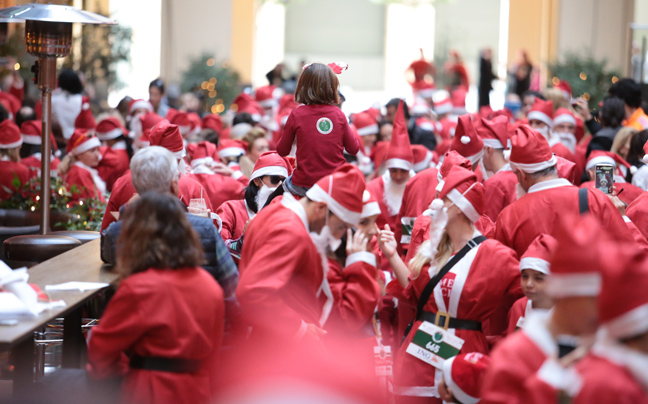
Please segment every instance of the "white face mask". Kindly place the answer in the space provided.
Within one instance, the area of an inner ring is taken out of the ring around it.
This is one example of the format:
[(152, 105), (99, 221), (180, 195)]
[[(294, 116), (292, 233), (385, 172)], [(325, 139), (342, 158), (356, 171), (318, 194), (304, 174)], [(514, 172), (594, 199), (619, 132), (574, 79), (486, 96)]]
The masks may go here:
[(257, 205), (257, 213), (262, 209), (267, 201), (268, 197), (277, 189), (277, 187), (271, 188), (264, 184), (259, 190), (255, 198), (255, 201)]
[(575, 152), (575, 148), (577, 143), (575, 136), (570, 132), (565, 132), (567, 131), (563, 132), (553, 132), (553, 135), (559, 138), (561, 143), (564, 145), (573, 153)]

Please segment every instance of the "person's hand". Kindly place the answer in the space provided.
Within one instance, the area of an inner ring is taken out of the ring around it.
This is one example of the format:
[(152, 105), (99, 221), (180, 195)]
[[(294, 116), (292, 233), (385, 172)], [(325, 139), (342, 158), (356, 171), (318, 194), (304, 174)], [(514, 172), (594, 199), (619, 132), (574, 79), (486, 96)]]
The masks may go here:
[(444, 378), (442, 377), (439, 383), (438, 390), (440, 398), (445, 402), (449, 402), (447, 403), (453, 402), (454, 398), (453, 394), (450, 388), (445, 382)]
[(388, 259), (392, 258), (396, 252), (397, 247), (397, 243), (395, 239), (394, 234), (386, 223), (384, 230), (380, 230), (378, 234), (378, 244), (380, 248)]
[(211, 170), (216, 174), (222, 175), (225, 176), (231, 176), (234, 172), (234, 171), (222, 163), (220, 162), (214, 162), (211, 167)]
[(621, 214), (623, 216), (625, 216), (626, 212), (626, 204), (622, 201), (620, 199), (616, 194), (609, 194), (608, 196), (614, 205)]
[(350, 228), (347, 231), (347, 243), (346, 248), (347, 256), (354, 254), (354, 253), (367, 251), (368, 238), (364, 232), (358, 230), (353, 236)]
[(576, 102), (574, 106), (575, 111), (579, 114), (584, 121), (588, 121), (591, 120), (592, 116), (587, 102), (584, 98), (580, 97), (576, 99)]

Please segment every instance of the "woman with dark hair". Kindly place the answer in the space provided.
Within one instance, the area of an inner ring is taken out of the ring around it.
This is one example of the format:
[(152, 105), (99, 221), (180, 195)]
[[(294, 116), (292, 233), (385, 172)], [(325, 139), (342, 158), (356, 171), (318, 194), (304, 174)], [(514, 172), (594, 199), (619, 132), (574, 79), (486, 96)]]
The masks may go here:
[(200, 267), (205, 260), (200, 241), (188, 220), (181, 203), (172, 195), (148, 191), (132, 203), (123, 215), (123, 228), (118, 239), (117, 256), (117, 267), (123, 279), (88, 343), (88, 372), (92, 378), (101, 380), (123, 377), (121, 392), (122, 402), (131, 403), (208, 403), (214, 398), (216, 377), (224, 324), (224, 301), (222, 289), (210, 274)]
[(165, 92), (165, 86), (163, 81), (161, 78), (157, 78), (149, 84), (149, 101), (153, 107), (155, 113), (164, 118), (169, 110), (169, 107), (166, 101)]
[(620, 98), (608, 96), (604, 99), (602, 108), (599, 116), (602, 127), (592, 138), (588, 147), (586, 157), (588, 157), (592, 150), (597, 150), (610, 151), (615, 137), (618, 132), (622, 127), (622, 123), (625, 118), (625, 109), (623, 101)]
[(632, 177), (631, 183), (647, 192), (648, 190), (648, 165), (645, 164), (643, 158), (646, 153), (644, 147), (648, 141), (648, 130), (643, 130), (632, 137), (630, 144), (627, 161), (633, 166), (637, 167), (639, 169), (633, 174), (627, 174)]
[(84, 88), (81, 79), (77, 73), (70, 69), (63, 69), (58, 77), (58, 87), (52, 94), (52, 117), (54, 122), (58, 122), (61, 127), (62, 133), (65, 139), (69, 139), (74, 132), (75, 127), (74, 123), (82, 108), (82, 93)]
[(100, 120), (96, 128), (96, 132), (97, 136), (107, 148), (103, 151), (101, 160), (98, 169), (100, 175), (106, 183), (106, 189), (111, 192), (114, 182), (128, 171), (130, 162), (133, 155), (132, 140), (127, 135), (127, 131), (116, 117), (112, 116)]

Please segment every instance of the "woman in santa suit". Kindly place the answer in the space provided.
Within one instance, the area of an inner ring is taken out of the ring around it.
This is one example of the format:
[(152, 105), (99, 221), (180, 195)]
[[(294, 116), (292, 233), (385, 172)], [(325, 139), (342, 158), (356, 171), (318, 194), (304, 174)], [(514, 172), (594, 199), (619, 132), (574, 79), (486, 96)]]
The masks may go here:
[[(409, 284), (405, 287), (404, 295), (415, 308), (422, 298), (422, 306), (400, 349), (395, 362), (395, 391), (397, 403), (441, 403), (438, 392), (441, 371), (419, 357), (439, 355), (439, 364), (443, 362), (443, 351), (434, 351), (434, 345), (429, 341), (422, 356), (413, 341), (414, 336), (420, 337), (433, 324), (446, 328), (444, 342), (449, 338), (460, 338), (463, 342), (459, 352), (477, 352), (488, 354), (489, 348), (482, 326), (500, 306), (504, 300), (512, 303), (522, 296), (520, 285), (519, 263), (513, 250), (494, 240), (484, 238), (473, 226), (483, 213), (484, 188), (473, 172), (460, 167), (453, 167), (446, 178), (438, 199), (432, 203), (433, 213), (429, 240), (422, 244), (414, 258), (409, 264)], [(428, 295), (421, 297), (431, 279), (452, 261), (456, 261)], [(403, 272), (405, 268), (393, 269), (398, 273)], [(458, 255), (458, 262), (453, 255)], [(439, 334), (433, 333), (435, 339)]]
[[(23, 140), (23, 144), (20, 151), (21, 159), (21, 163), (34, 172), (36, 176), (40, 176), (41, 168), (41, 154), (42, 132), (42, 126), (40, 121), (33, 120), (23, 122), (20, 127), (21, 136)], [(50, 157), (50, 168), (51, 176), (57, 176), (57, 172), (60, 161), (53, 153)], [(52, 148), (58, 150), (52, 134), (50, 134)]]
[(101, 159), (101, 154), (99, 150), (101, 144), (98, 138), (91, 133), (81, 129), (76, 129), (68, 141), (66, 149), (67, 154), (61, 162), (59, 166), (59, 174), (64, 180), (70, 191), (74, 185), (76, 189), (71, 198), (76, 201), (91, 198), (96, 198), (105, 203), (106, 185), (96, 169)]
[(127, 131), (116, 117), (111, 116), (100, 121), (96, 128), (96, 134), (100, 141), (107, 147), (102, 150), (102, 158), (97, 169), (101, 177), (106, 183), (106, 187), (109, 193), (115, 181), (128, 171), (131, 157), (133, 156), (132, 141), (126, 135)]
[(0, 123), (0, 200), (5, 200), (10, 198), (20, 187), (15, 187), (14, 181), (17, 177), (21, 186), (29, 181), (30, 175), (28, 168), (20, 163), (20, 151), (23, 141), (21, 137), (19, 128), (10, 120), (6, 119)]
[(132, 204), (124, 215), (117, 261), (123, 279), (88, 342), (88, 371), (91, 378), (100, 380), (121, 377), (121, 403), (154, 404), (189, 403), (206, 404), (212, 402), (215, 396), (216, 377), (224, 324), (224, 298), (222, 289), (210, 274), (200, 267), (204, 259), (200, 241), (187, 219), (182, 205), (175, 196), (148, 191)]

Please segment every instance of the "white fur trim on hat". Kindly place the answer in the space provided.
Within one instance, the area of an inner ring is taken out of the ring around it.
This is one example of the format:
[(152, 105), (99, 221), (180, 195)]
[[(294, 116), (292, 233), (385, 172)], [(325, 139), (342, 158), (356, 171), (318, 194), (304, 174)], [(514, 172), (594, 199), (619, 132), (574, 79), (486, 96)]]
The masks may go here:
[(452, 377), (452, 366), (456, 357), (456, 356), (446, 360), (443, 364), (443, 375), (446, 385), (451, 389), (452, 393), (459, 402), (463, 404), (475, 404), (479, 402), (480, 398), (473, 397), (464, 392), (456, 383)]
[(103, 141), (115, 139), (124, 134), (120, 128), (116, 128), (112, 130), (107, 132), (97, 132), (97, 137), (101, 140), (105, 140)]
[(531, 269), (542, 273), (548, 275), (550, 274), (550, 265), (548, 261), (539, 258), (533, 257), (523, 257), (520, 261), (520, 271), (527, 269)]
[(21, 139), (15, 142), (7, 144), (0, 144), (0, 149), (12, 149), (22, 145), (23, 141), (22, 137)]
[(376, 267), (376, 257), (373, 253), (366, 251), (360, 251), (347, 256), (345, 264), (345, 268), (357, 262), (364, 262), (372, 266)]
[[(183, 149), (176, 152), (172, 152), (177, 159), (184, 159), (184, 158), (186, 155), (186, 151), (183, 147)], [(149, 144), (150, 146), (150, 141)]]
[(40, 136), (33, 135), (21, 134), (22, 139), (24, 143), (34, 145), (38, 145), (42, 144), (42, 140)]
[[(643, 159), (642, 159), (645, 164), (648, 164), (648, 154), (647, 154), (643, 156)], [(637, 169), (636, 166), (631, 166), (631, 171), (632, 173), (632, 168), (635, 168), (635, 173)]]
[(445, 103), (441, 103), (440, 105), (435, 105), (435, 107), (434, 109), (437, 114), (443, 114), (448, 113), (452, 111), (452, 104), (449, 102)]
[(574, 125), (576, 125), (576, 121), (574, 117), (568, 114), (563, 114), (559, 115), (553, 119), (553, 126), (555, 126), (564, 123), (570, 123)]
[(433, 153), (432, 152), (428, 150), (424, 159), (418, 163), (414, 164), (414, 170), (415, 172), (419, 172), (429, 167), (433, 157)]
[(474, 223), (478, 221), (481, 217), (476, 210), (469, 200), (456, 189), (451, 189), (447, 194), (448, 199), (454, 203), (466, 216), (470, 220)]
[(554, 126), (553, 125), (553, 121), (549, 116), (544, 113), (540, 111), (530, 111), (528, 115), (528, 120), (538, 120), (545, 123), (546, 124), (550, 127)]
[(361, 220), (361, 212), (354, 212), (346, 208), (320, 187), (320, 186), (316, 184), (307, 191), (306, 196), (311, 200), (315, 202), (326, 202), (329, 210), (341, 220), (348, 224), (356, 225)]
[(381, 212), (378, 202), (374, 201), (374, 202), (364, 204), (363, 206), (363, 210), (361, 216), (362, 219), (370, 217), (375, 215), (379, 215)]
[(399, 169), (408, 170), (408, 171), (413, 170), (414, 166), (411, 162), (402, 159), (392, 158), (393, 159), (389, 159), (385, 162), (385, 166), (387, 169), (391, 168), (395, 168)]
[(191, 126), (189, 125), (179, 125), (178, 128), (181, 134), (182, 135), (184, 136), (189, 134), (191, 130)]
[(357, 128), (357, 132), (360, 136), (364, 136), (379, 133), (379, 128), (378, 124), (374, 124), (361, 128)]
[(190, 163), (192, 168), (193, 168), (199, 165), (211, 165), (214, 161), (212, 157), (203, 157), (205, 158), (192, 159)]
[(602, 325), (611, 336), (617, 339), (634, 337), (646, 333), (648, 330), (648, 304), (644, 304), (629, 311)]
[(435, 93), (436, 90), (432, 88), (428, 89), (426, 89), (418, 90), (417, 93), (418, 96), (424, 98), (432, 98)]
[(550, 297), (557, 298), (584, 296), (597, 296), (600, 292), (602, 280), (600, 274), (596, 273), (574, 273), (572, 274), (553, 274), (548, 278), (546, 287), (547, 293)]
[(534, 173), (548, 168), (557, 165), (557, 159), (553, 154), (550, 160), (544, 162), (532, 164), (528, 164), (516, 163), (512, 161), (509, 161), (511, 166), (514, 168), (517, 168), (527, 173)]
[(495, 149), (505, 149), (504, 145), (498, 140), (496, 139), (482, 139), (483, 141), (484, 147), (489, 147)]
[(245, 154), (245, 150), (239, 147), (228, 147), (218, 151), (218, 156), (221, 158), (244, 155)]
[(482, 158), (484, 153), (484, 151), (483, 149), (474, 155), (466, 157), (464, 157), (470, 161), (472, 166), (476, 166)]
[(96, 137), (92, 137), (92, 138), (86, 141), (80, 145), (76, 147), (73, 151), (73, 154), (78, 156), (79, 155), (87, 151), (96, 147), (100, 147), (101, 145), (101, 141)]
[(141, 109), (146, 109), (151, 112), (154, 112), (153, 107), (150, 103), (150, 102), (143, 100), (139, 100), (134, 102), (130, 109), (131, 114), (134, 110)]
[(254, 171), (251, 176), (249, 181), (251, 181), (257, 178), (270, 175), (271, 177), (272, 175), (281, 176), (287, 179), (288, 175), (288, 171), (285, 167), (281, 166), (267, 166)]
[(278, 103), (274, 98), (270, 98), (268, 99), (256, 102), (262, 107), (265, 108), (270, 108), (275, 106), (279, 104)]
[(594, 167), (600, 164), (611, 165), (615, 167), (616, 167), (616, 161), (612, 158), (608, 156), (599, 156), (594, 158), (593, 158), (587, 162), (586, 169), (587, 170)]

